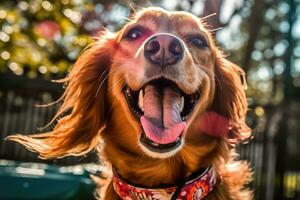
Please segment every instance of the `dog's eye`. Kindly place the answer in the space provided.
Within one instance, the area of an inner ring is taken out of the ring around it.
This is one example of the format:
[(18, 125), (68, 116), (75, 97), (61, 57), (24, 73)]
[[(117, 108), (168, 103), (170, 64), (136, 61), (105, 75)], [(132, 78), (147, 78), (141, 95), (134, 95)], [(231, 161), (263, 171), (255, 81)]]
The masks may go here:
[(193, 37), (189, 38), (190, 43), (194, 45), (199, 48), (204, 48), (208, 47), (208, 45), (205, 39), (201, 37), (200, 37), (196, 36), (198, 37)]
[(132, 28), (125, 36), (126, 39), (133, 40), (140, 38), (142, 36), (143, 32), (141, 28), (135, 27), (136, 28)]

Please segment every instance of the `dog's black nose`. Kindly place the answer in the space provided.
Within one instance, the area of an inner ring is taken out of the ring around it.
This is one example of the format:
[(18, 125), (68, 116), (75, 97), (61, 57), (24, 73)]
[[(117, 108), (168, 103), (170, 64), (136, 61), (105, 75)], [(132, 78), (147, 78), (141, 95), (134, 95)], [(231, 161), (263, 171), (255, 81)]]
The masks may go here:
[(164, 67), (168, 65), (171, 65), (176, 63), (183, 58), (184, 50), (182, 42), (177, 38), (174, 36), (167, 34), (160, 34), (154, 36), (147, 41), (144, 47), (144, 54), (145, 56), (151, 63)]

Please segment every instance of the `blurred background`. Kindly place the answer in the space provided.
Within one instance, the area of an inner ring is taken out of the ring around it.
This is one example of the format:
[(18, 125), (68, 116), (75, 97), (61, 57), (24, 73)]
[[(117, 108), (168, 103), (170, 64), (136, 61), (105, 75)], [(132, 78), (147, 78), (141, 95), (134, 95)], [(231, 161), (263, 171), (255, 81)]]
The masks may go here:
[[(150, 1), (86, 0), (10, 0), (0, 2), (0, 199), (93, 199), (92, 195), (94, 187), (88, 173), (100, 173), (103, 168), (89, 163), (100, 162), (93, 152), (83, 157), (72, 157), (49, 161), (39, 160), (36, 155), (25, 150), (19, 144), (3, 141), (6, 136), (13, 133), (32, 133), (39, 132), (38, 127), (42, 127), (49, 122), (57, 109), (57, 105), (46, 108), (38, 107), (34, 105), (49, 103), (59, 98), (63, 90), (63, 86), (50, 81), (64, 77), (85, 46), (92, 42), (91, 38), (104, 28), (114, 31), (124, 24), (126, 19), (133, 11), (130, 7), (138, 8), (156, 5), (171, 10), (186, 10), (200, 17), (216, 14), (205, 19), (214, 33), (218, 44), (225, 52), (231, 60), (241, 66), (247, 72), (248, 89), (247, 89), (249, 108), (248, 124), (253, 128), (253, 140), (238, 147), (242, 159), (249, 160), (254, 172), (254, 179), (249, 186), (255, 190), (255, 200), (292, 200), (300, 199), (300, 35), (300, 0), (164, 0)], [(52, 124), (42, 132), (53, 128)]]

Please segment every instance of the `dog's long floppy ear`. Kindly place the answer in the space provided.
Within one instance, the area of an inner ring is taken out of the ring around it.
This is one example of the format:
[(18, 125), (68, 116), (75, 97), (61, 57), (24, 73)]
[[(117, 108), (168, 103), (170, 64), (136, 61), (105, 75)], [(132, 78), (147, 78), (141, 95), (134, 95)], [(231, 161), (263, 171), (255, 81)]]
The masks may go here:
[(245, 91), (246, 87), (245, 73), (241, 68), (228, 60), (219, 52), (216, 56), (215, 63), (216, 85), (216, 89), (215, 98), (212, 107), (213, 110), (218, 113), (227, 118), (229, 122), (229, 132), (228, 136), (231, 140), (236, 142), (245, 140), (249, 138), (251, 134), (251, 130), (246, 123), (246, 115), (248, 107)]
[(61, 81), (67, 85), (66, 89), (63, 95), (63, 102), (54, 119), (60, 118), (52, 131), (46, 133), (29, 135), (30, 136), (16, 135), (10, 136), (6, 139), (15, 141), (20, 143), (33, 152), (38, 152), (41, 158), (48, 159), (62, 157), (70, 155), (82, 155), (94, 149), (97, 145), (100, 133), (105, 127), (106, 110), (107, 108), (106, 101), (107, 84), (106, 80), (111, 60), (111, 55), (114, 48), (112, 42), (114, 40), (107, 35), (110, 34), (105, 32), (81, 55), (67, 77)]

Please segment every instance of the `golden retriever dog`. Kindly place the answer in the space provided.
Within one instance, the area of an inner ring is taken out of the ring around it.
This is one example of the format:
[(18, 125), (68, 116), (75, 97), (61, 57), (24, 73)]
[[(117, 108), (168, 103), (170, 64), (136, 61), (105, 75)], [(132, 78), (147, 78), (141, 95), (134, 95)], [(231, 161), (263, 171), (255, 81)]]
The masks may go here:
[(109, 181), (106, 192), (100, 194), (103, 199), (160, 199), (165, 200), (174, 199), (241, 200), (252, 199), (252, 192), (244, 187), (252, 177), (247, 162), (236, 161), (235, 144), (250, 137), (250, 130), (245, 122), (247, 107), (244, 74), (241, 68), (226, 59), (215, 43), (212, 35), (203, 20), (186, 12), (169, 11), (159, 8), (151, 7), (136, 12), (122, 29), (114, 33), (104, 30), (93, 44), (83, 52), (66, 78), (61, 81), (67, 86), (62, 98), (63, 102), (55, 117), (57, 124), (51, 132), (27, 136), (17, 135), (10, 136), (9, 139), (20, 143), (30, 150), (39, 153), (40, 157), (46, 159), (83, 155), (102, 145), (101, 153), (110, 164), (114, 175)]

